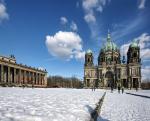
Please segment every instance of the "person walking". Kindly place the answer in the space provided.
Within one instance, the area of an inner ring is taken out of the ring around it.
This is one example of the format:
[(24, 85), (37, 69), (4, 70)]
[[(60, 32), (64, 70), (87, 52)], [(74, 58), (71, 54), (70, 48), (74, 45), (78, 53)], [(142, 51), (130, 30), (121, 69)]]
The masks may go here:
[(122, 95), (124, 92), (124, 87), (122, 85)]
[(92, 91), (95, 91), (95, 83), (93, 83), (92, 87)]
[(120, 84), (118, 87), (118, 92), (120, 95)]
[(95, 91), (95, 86), (92, 86), (92, 91)]
[(95, 90), (95, 84), (94, 86), (94, 92)]
[(113, 93), (113, 85), (111, 85), (111, 93)]

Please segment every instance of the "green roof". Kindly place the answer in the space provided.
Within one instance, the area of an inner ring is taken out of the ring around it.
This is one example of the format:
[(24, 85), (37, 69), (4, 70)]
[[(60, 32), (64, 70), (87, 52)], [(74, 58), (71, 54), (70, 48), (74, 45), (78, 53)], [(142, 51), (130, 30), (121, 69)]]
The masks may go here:
[(101, 50), (104, 51), (113, 51), (111, 50), (115, 51), (119, 50), (118, 49), (117, 45), (113, 42), (111, 40), (110, 34), (108, 34), (107, 39), (107, 41), (105, 45), (104, 44), (104, 48), (103, 46)]
[(88, 49), (86, 53), (88, 54), (92, 54), (92, 50)]
[(139, 47), (137, 42), (136, 41), (135, 39), (130, 45), (130, 47), (135, 47), (133, 48)]

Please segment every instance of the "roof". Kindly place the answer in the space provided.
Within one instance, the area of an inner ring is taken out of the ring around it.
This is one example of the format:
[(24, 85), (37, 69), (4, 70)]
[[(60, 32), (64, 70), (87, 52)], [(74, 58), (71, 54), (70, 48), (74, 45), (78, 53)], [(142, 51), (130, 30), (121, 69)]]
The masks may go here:
[(130, 45), (131, 48), (135, 48), (139, 47), (138, 44), (139, 43), (135, 40), (134, 39)]
[(107, 41), (102, 49), (102, 51), (117, 51), (118, 49), (117, 45), (113, 42), (112, 42), (110, 34), (108, 32)]
[(87, 54), (92, 54), (92, 50), (88, 49), (86, 53)]

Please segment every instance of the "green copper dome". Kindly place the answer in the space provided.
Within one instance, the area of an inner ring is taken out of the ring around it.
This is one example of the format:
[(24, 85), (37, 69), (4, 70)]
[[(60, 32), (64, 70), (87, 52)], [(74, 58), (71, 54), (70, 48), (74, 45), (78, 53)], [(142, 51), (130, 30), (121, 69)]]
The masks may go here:
[(116, 51), (117, 49), (117, 45), (115, 43), (111, 42), (107, 42), (105, 46), (105, 51), (113, 50)]
[(88, 54), (92, 54), (92, 50), (88, 49), (86, 53)]
[(132, 47), (135, 48), (139, 47), (137, 42), (136, 41), (135, 39), (130, 45), (131, 49)]
[(102, 48), (101, 50), (104, 51), (117, 51), (118, 49), (117, 45), (111, 41), (111, 38), (109, 33), (107, 37), (107, 42), (106, 43)]

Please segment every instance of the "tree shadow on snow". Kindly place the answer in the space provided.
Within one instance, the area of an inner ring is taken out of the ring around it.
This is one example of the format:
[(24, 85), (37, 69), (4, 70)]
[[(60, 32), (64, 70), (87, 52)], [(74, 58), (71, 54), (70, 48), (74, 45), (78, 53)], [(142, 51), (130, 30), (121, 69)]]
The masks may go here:
[[(97, 112), (91, 106), (88, 105), (85, 106), (88, 109), (88, 111), (90, 114), (93, 121), (96, 121), (97, 120), (97, 121), (110, 121), (99, 116), (98, 116)], [(96, 116), (96, 117), (95, 116)], [(98, 116), (98, 117), (97, 116)], [(97, 118), (96, 118), (97, 117)]]
[(84, 106), (89, 110), (87, 111), (91, 114), (94, 110), (91, 106), (87, 105)]
[(109, 121), (111, 120), (105, 119), (99, 116), (98, 118), (97, 116), (97, 121)]

